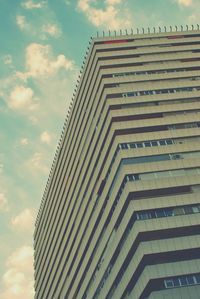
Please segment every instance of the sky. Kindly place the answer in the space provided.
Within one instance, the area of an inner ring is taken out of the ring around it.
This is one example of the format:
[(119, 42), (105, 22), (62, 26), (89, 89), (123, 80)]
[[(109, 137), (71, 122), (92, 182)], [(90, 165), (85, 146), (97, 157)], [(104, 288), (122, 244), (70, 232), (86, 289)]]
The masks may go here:
[(112, 32), (127, 29), (130, 33), (132, 28), (136, 33), (136, 28), (160, 27), (179, 26), (188, 24), (190, 29), (192, 24), (196, 25), (200, 19), (200, 0), (36, 0), (0, 0), (0, 36), (1, 40), (0, 53), (0, 299), (33, 299), (34, 295), (33, 284), (33, 237), (34, 223), (41, 200), (60, 135), (85, 54), (91, 36), (96, 36), (97, 32), (108, 34), (108, 29)]

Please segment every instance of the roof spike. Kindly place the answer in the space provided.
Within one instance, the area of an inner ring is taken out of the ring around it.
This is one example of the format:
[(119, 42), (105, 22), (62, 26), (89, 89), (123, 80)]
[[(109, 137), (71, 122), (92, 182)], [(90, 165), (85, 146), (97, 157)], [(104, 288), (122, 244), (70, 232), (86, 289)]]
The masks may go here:
[(194, 29), (194, 25), (192, 23), (191, 27), (193, 31)]
[(142, 28), (142, 32), (144, 35), (144, 28)]
[(159, 32), (161, 32), (161, 27), (159, 25), (158, 29), (159, 27)]
[(199, 24), (197, 24), (197, 30), (199, 30)]
[(139, 34), (139, 29), (137, 27), (137, 34)]
[(150, 32), (150, 28), (148, 26), (147, 30), (149, 34)]
[(175, 26), (175, 30), (178, 31), (178, 28), (176, 24)]
[(166, 26), (164, 26), (164, 30), (166, 33), (167, 29)]
[(187, 24), (186, 26), (186, 30), (188, 31), (189, 30), (189, 26)]
[(116, 37), (117, 33), (116, 30), (114, 30), (114, 34)]
[(183, 31), (183, 25), (179, 26), (181, 27), (181, 31)]
[(131, 34), (133, 34), (133, 29), (131, 27)]
[(122, 30), (120, 28), (120, 35), (122, 35)]
[(126, 35), (128, 35), (128, 32), (126, 28), (125, 31)]
[(170, 31), (172, 31), (172, 26), (170, 26)]
[(156, 28), (154, 26), (153, 28), (154, 34), (156, 32)]

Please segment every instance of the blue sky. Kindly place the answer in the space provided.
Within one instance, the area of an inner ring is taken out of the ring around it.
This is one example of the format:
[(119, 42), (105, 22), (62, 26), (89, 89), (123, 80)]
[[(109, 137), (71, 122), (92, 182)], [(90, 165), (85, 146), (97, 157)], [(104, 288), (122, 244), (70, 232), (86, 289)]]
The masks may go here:
[(112, 30), (141, 28), (176, 25), (197, 24), (200, 16), (200, 0), (40, 0), (0, 0), (0, 35), (1, 39), (0, 54), (0, 299), (33, 299), (32, 234), (34, 226), (34, 219), (41, 200), (56, 147), (76, 82), (89, 39), (98, 32)]

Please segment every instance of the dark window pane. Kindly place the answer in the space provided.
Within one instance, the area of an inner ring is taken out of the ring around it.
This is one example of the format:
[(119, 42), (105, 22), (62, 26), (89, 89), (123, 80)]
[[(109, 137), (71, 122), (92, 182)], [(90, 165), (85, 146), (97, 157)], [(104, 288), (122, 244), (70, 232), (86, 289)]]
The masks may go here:
[(166, 209), (165, 211), (165, 215), (168, 217), (173, 215), (173, 213), (172, 209)]
[(134, 143), (130, 143), (130, 147), (132, 148), (136, 148), (136, 144)]
[(144, 143), (145, 147), (151, 147), (151, 143), (150, 142), (146, 142)]
[(138, 148), (142, 148), (143, 146), (143, 144), (141, 143), (136, 143), (137, 147)]
[(152, 142), (152, 146), (158, 146), (158, 145), (157, 141), (152, 141), (151, 144)]
[(162, 210), (158, 210), (157, 209), (156, 214), (158, 218), (161, 217), (165, 217), (165, 213), (164, 210), (160, 209)]
[(172, 279), (168, 279), (170, 280), (166, 280), (164, 281), (166, 289), (167, 288), (172, 288), (174, 286), (173, 281)]
[(161, 140), (160, 142), (159, 140), (160, 145), (166, 145), (166, 141), (165, 140)]
[(173, 281), (174, 287), (179, 287), (180, 286), (180, 282), (178, 278), (173, 278)]
[(188, 284), (187, 281), (186, 277), (182, 277), (178, 280), (180, 280), (180, 284), (183, 286)]
[(185, 214), (189, 214), (193, 213), (192, 208), (191, 206), (187, 206), (185, 207), (184, 208)]
[(196, 274), (195, 276), (197, 284), (198, 283), (200, 283), (200, 274)]
[[(187, 276), (187, 280), (188, 284), (193, 285), (191, 284), (195, 284), (194, 276), (190, 275), (191, 276)], [(196, 278), (196, 275), (195, 276)]]

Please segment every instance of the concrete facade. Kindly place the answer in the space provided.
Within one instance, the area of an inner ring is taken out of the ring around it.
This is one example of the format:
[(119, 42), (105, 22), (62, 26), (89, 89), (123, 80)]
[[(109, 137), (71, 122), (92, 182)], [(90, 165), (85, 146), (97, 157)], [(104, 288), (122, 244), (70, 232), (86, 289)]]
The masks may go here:
[(200, 104), (200, 30), (166, 32), (98, 38), (92, 39), (87, 59), (56, 157), (37, 219), (34, 236), (35, 260), (35, 299), (123, 299), (127, 298), (136, 299), (187, 298), (200, 299)]

